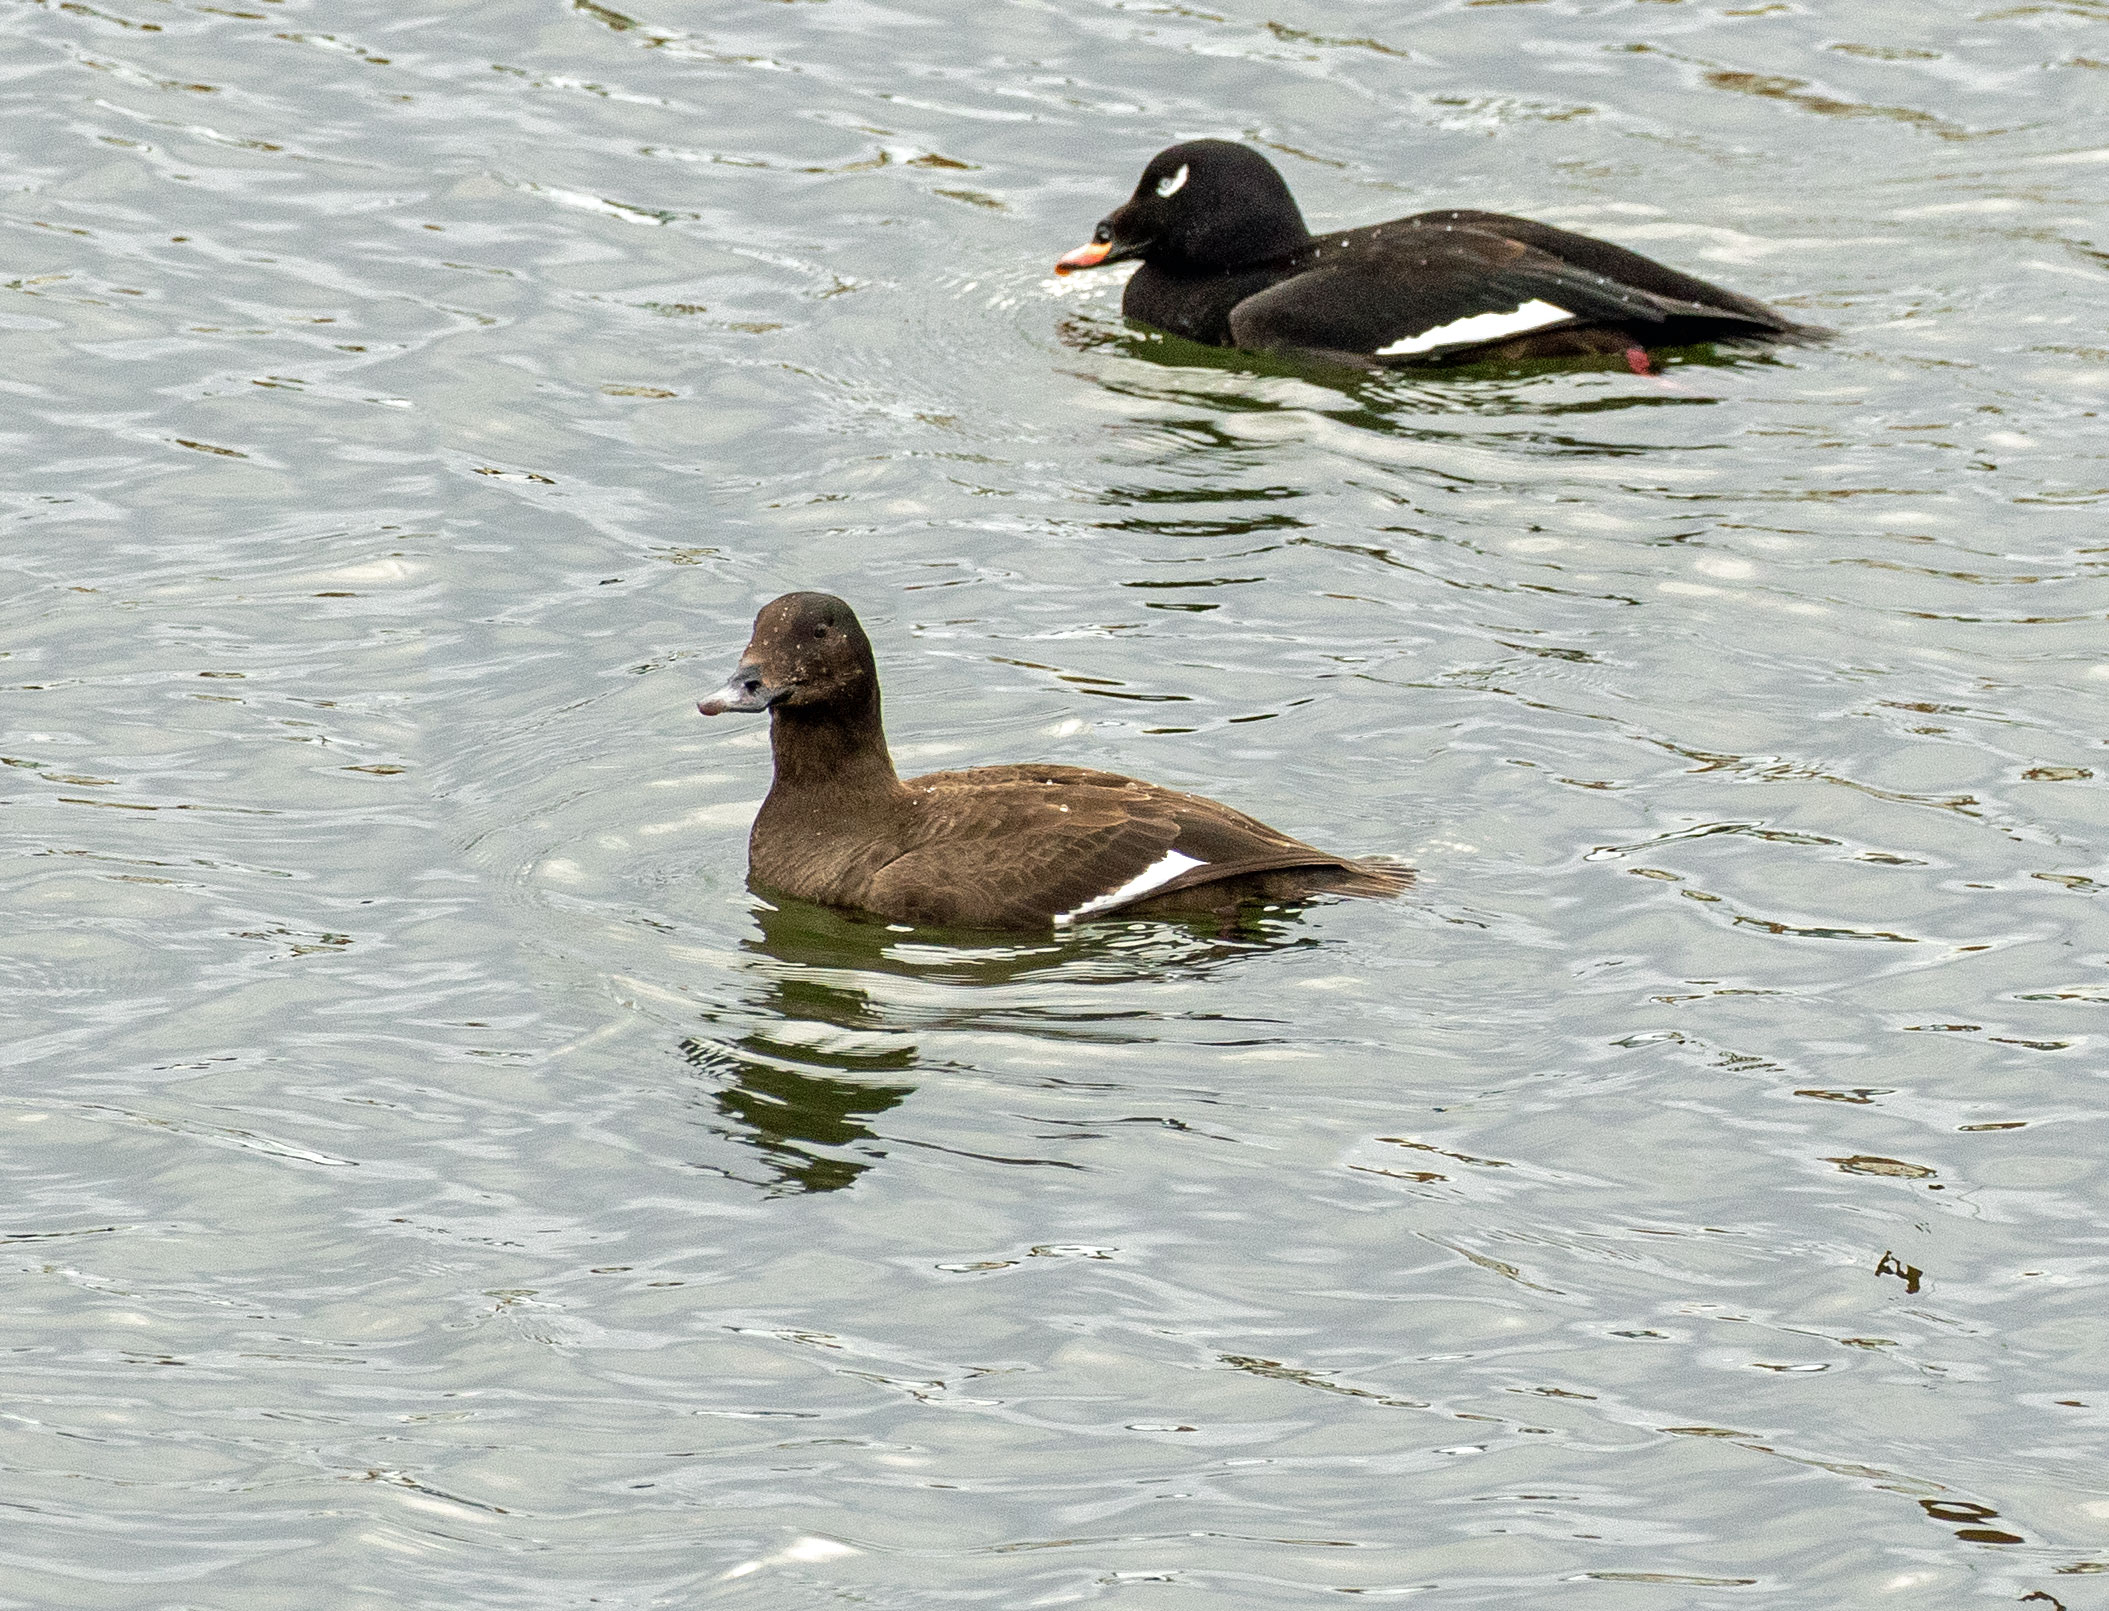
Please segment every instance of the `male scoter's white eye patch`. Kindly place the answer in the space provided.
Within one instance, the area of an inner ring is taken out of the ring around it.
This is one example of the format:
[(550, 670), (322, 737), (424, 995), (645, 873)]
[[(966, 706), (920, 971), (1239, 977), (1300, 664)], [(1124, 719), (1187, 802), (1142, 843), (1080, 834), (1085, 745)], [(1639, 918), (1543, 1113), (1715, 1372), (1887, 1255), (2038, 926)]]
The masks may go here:
[(1189, 166), (1183, 165), (1173, 174), (1160, 180), (1155, 188), (1156, 195), (1161, 198), (1168, 198), (1178, 192), (1186, 184), (1189, 174)]

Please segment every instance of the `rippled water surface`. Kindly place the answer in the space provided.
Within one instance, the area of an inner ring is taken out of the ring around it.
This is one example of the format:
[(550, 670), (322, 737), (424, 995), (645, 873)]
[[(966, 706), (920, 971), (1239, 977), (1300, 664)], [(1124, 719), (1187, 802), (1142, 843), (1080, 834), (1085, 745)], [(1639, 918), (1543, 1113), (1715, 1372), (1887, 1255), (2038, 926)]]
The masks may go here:
[[(8, 0), (0, 9), (7, 600), (0, 666), (6, 872), (4, 1606), (109, 1608), (1309, 1606), (1345, 1592), (1464, 1607), (2109, 1606), (2109, 1239), (2104, 1209), (2109, 480), (2109, 3), (1129, 3)], [(1138, 921), (1006, 948), (766, 905), (744, 888), (744, 833), (769, 765), (760, 724), (697, 717), (763, 599), (796, 586), (848, 595), (877, 641), (904, 768), (1044, 758), (1200, 788), (1325, 845), (1419, 864), (1405, 902), (1325, 904), (1229, 933)], [(1839, 331), (1828, 345), (1761, 356), (1357, 380), (1177, 346), (1120, 323), (1118, 274), (1049, 276), (1162, 144), (1210, 133), (1267, 148), (1321, 229), (1447, 204), (1508, 209), (1614, 238)]]

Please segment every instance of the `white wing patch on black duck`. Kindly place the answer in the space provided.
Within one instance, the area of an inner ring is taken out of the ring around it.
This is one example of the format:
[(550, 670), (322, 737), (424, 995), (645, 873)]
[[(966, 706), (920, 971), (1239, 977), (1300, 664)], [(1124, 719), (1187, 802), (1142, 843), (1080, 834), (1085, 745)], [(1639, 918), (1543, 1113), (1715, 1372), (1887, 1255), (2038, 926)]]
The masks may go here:
[(1508, 312), (1494, 312), (1470, 315), (1403, 338), (1376, 349), (1375, 356), (1395, 356), (1426, 352), (1447, 346), (1485, 343), (1538, 330), (1573, 319), (1574, 315), (1568, 310), (1536, 297)]

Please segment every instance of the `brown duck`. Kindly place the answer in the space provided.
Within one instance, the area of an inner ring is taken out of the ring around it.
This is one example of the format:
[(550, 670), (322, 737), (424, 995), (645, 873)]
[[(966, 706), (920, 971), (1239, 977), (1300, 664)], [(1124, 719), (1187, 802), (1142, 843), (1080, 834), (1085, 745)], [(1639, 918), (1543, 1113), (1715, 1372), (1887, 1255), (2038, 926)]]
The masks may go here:
[(1288, 837), (1218, 802), (1101, 770), (1027, 763), (897, 778), (885, 740), (877, 669), (869, 641), (849, 605), (830, 594), (785, 594), (759, 611), (751, 641), (728, 684), (698, 704), (701, 713), (769, 712), (775, 776), (750, 835), (750, 878), (756, 886), (792, 897), (920, 925), (1038, 931), (1102, 917), (1229, 911), (1248, 899), (1298, 899), (1316, 893), (1392, 897), (1407, 887), (1413, 874), (1403, 866), (1336, 856)]

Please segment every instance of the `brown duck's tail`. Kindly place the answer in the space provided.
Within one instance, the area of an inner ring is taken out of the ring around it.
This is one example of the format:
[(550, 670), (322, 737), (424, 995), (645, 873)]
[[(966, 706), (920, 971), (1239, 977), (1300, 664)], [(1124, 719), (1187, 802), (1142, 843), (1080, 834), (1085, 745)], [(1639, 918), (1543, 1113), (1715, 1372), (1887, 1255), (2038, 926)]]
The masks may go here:
[(1350, 860), (1312, 887), (1327, 893), (1368, 898), (1392, 898), (1404, 893), (1415, 881), (1415, 869), (1404, 863), (1380, 855)]
[(1397, 897), (1414, 884), (1415, 872), (1410, 866), (1387, 857), (1377, 856), (1272, 869), (1219, 881), (1206, 887), (1227, 891), (1242, 899), (1298, 900), (1311, 895), (1325, 895), (1381, 899)]
[(1298, 902), (1319, 895), (1376, 898), (1396, 898), (1414, 883), (1414, 869), (1384, 856), (1250, 867), (1144, 897), (1113, 910), (1119, 916), (1162, 916), (1210, 912), (1225, 914), (1247, 901)]

